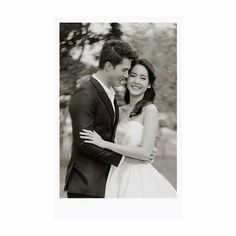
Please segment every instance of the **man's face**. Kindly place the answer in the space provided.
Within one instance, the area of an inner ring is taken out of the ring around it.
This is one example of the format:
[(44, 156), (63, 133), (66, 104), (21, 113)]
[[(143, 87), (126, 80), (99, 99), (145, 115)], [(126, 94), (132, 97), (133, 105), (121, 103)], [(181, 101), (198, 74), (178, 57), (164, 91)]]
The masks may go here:
[(128, 72), (131, 66), (131, 59), (124, 58), (121, 63), (116, 66), (111, 72), (111, 86), (120, 86), (122, 81), (128, 78)]

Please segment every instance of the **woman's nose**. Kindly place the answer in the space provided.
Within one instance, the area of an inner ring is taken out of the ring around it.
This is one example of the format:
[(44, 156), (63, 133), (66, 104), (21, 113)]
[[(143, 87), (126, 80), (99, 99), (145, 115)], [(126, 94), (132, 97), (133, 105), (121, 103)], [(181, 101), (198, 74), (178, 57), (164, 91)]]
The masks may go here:
[(138, 76), (135, 76), (133, 82), (138, 83), (139, 81), (139, 80)]

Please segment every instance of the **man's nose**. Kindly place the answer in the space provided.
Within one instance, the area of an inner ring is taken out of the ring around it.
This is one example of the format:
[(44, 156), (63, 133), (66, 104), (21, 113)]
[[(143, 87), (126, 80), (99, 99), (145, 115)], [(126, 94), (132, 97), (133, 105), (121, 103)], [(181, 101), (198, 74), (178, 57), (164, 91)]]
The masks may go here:
[(125, 72), (124, 72), (123, 76), (126, 80), (128, 77), (128, 71), (127, 71)]

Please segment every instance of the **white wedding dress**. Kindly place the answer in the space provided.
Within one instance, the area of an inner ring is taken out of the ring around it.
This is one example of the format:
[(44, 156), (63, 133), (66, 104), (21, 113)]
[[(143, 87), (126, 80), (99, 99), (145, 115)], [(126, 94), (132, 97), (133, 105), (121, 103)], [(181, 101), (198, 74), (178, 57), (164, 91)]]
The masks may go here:
[[(106, 185), (105, 198), (161, 198), (176, 197), (176, 191), (168, 181), (149, 163), (144, 163), (138, 160), (129, 158), (124, 158), (118, 167), (111, 166)], [(115, 139), (115, 143), (124, 145), (135, 146), (139, 146), (142, 141), (143, 126), (140, 122), (136, 121), (130, 121), (126, 123), (120, 122), (117, 127), (116, 135)]]

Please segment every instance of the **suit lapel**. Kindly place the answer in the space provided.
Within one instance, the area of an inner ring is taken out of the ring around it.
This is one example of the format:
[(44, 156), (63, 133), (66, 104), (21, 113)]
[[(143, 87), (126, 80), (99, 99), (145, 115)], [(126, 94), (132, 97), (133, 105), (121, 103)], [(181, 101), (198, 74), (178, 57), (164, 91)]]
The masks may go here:
[(116, 130), (118, 124), (119, 118), (119, 109), (115, 98), (114, 102), (115, 108), (115, 117), (114, 124), (113, 128), (112, 141), (114, 141)]
[(114, 125), (116, 126), (119, 119), (119, 109), (117, 104), (116, 99), (114, 99), (115, 113), (115, 118)]
[(109, 113), (111, 117), (111, 120), (114, 121), (114, 111), (110, 100), (108, 96), (103, 88), (97, 80), (92, 77), (91, 77), (90, 81), (93, 83), (98, 91), (99, 95), (106, 106)]

